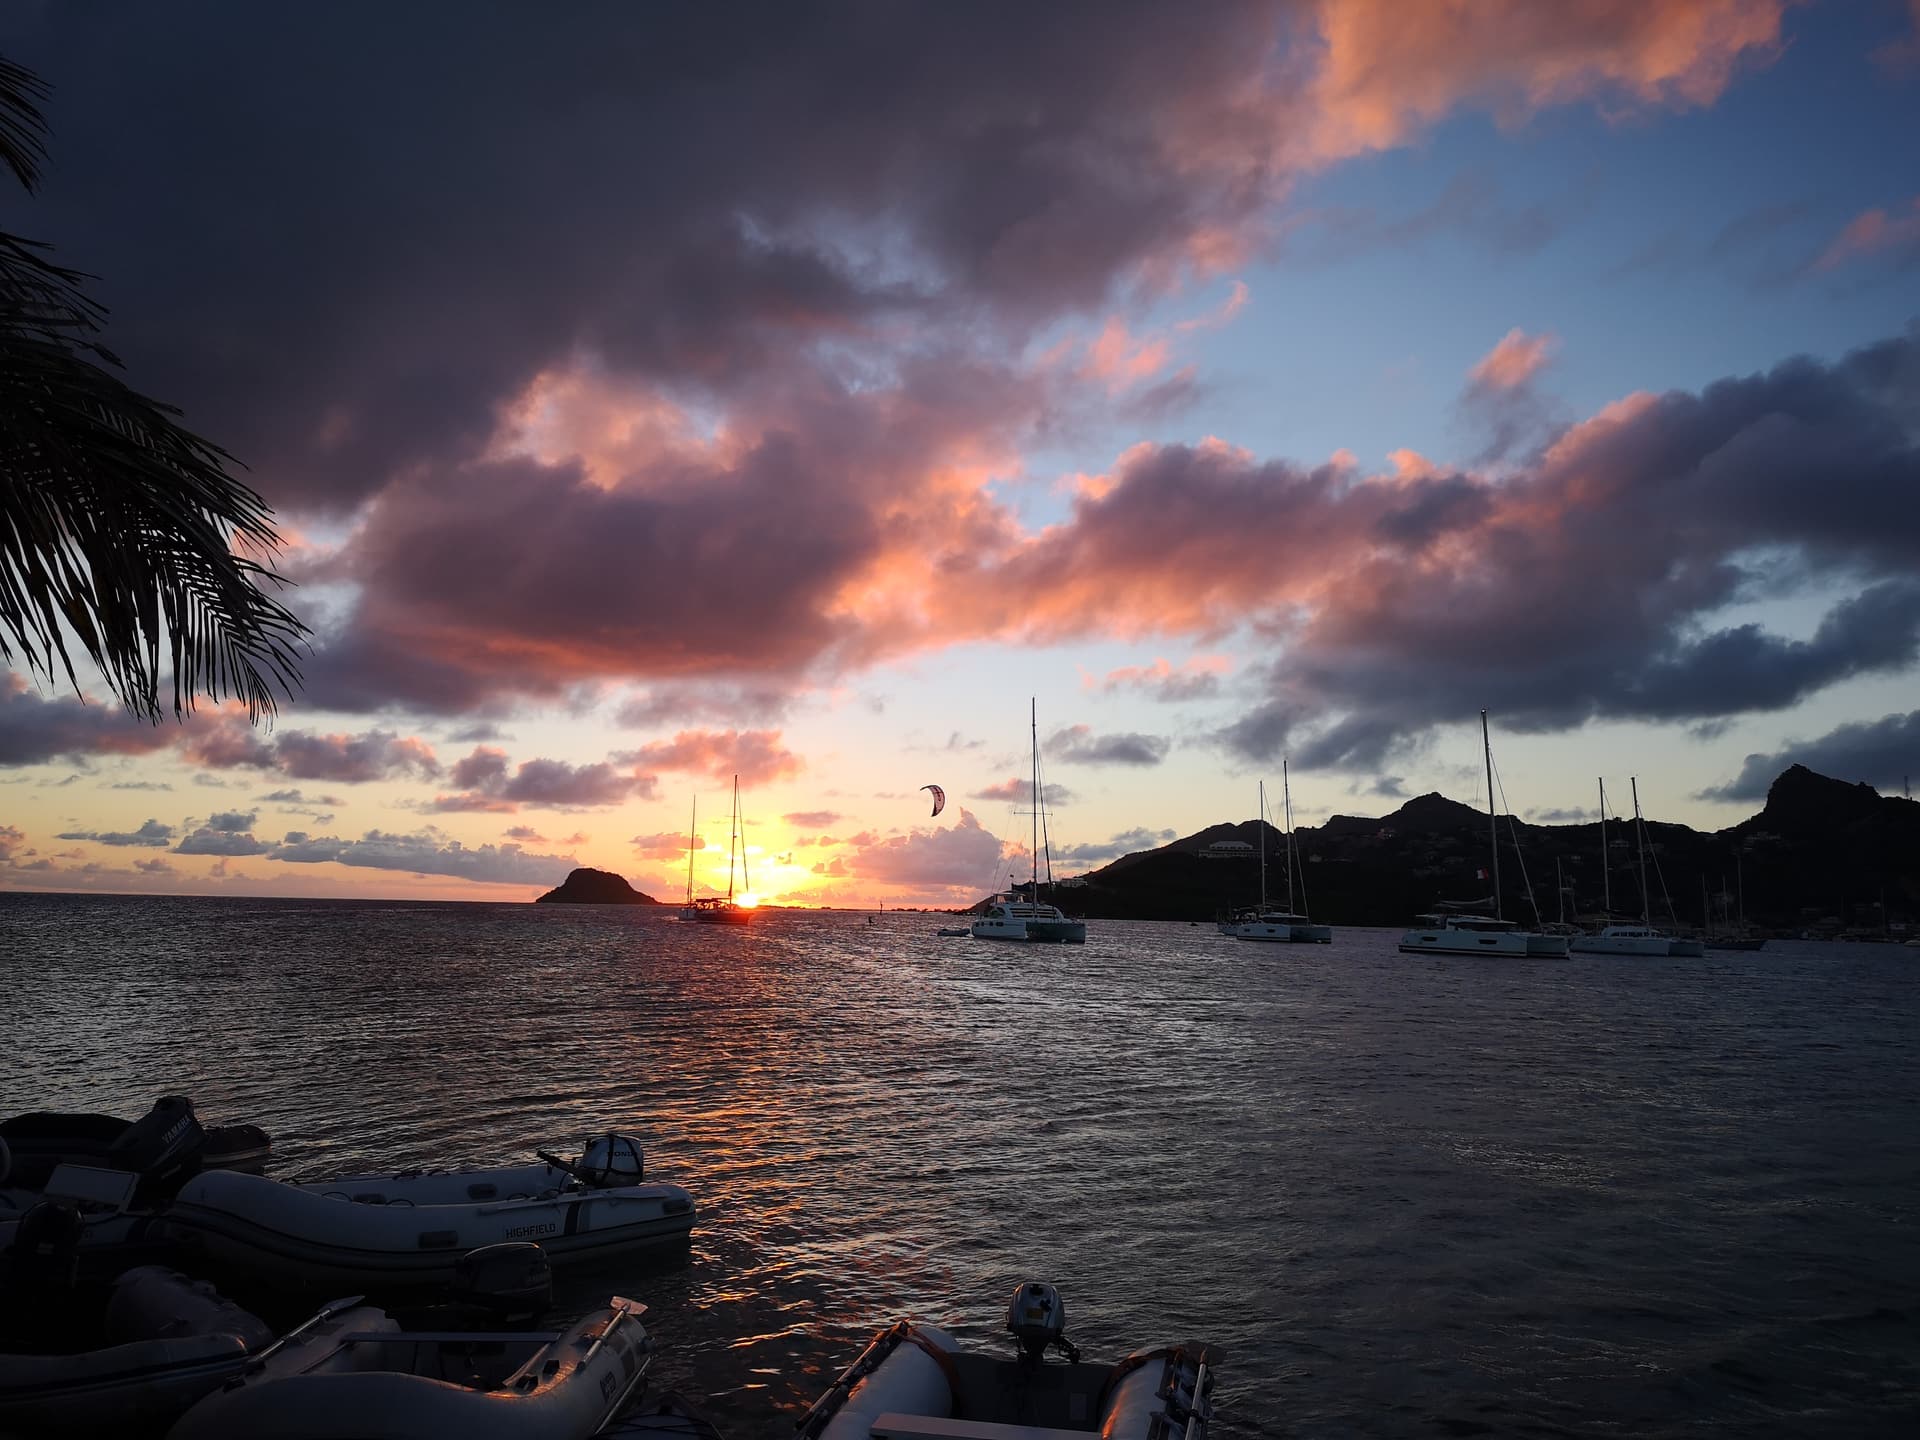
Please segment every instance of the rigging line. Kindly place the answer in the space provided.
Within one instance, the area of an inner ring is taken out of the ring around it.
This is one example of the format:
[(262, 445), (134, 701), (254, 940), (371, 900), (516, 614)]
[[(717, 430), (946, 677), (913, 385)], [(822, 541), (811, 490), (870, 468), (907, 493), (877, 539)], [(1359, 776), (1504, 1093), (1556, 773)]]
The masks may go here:
[[(1289, 895), (1289, 909), (1291, 912), (1297, 851), (1295, 845), (1293, 816), (1290, 799), (1290, 780), (1287, 773), (1287, 761), (1283, 756), (1283, 808), (1286, 825), (1286, 839), (1288, 863)], [(1303, 863), (1299, 867), (1300, 913), (1310, 919), (1310, 906), (1306, 894), (1304, 868)]]
[[(1658, 850), (1649, 842), (1648, 849), (1652, 857), (1655, 872), (1670, 919), (1670, 923), (1677, 929), (1680, 923), (1660, 864)], [(1642, 824), (1643, 835), (1650, 835), (1643, 819)]]
[(1523, 880), (1523, 884), (1528, 902), (1534, 913), (1536, 927), (1541, 926), (1543, 922), (1524, 859), (1524, 853), (1520, 847), (1517, 825), (1504, 792), (1504, 780), (1495, 764), (1493, 770), (1495, 787), (1498, 793), (1500, 806), (1505, 809), (1509, 823), (1510, 836), (1514, 845)]

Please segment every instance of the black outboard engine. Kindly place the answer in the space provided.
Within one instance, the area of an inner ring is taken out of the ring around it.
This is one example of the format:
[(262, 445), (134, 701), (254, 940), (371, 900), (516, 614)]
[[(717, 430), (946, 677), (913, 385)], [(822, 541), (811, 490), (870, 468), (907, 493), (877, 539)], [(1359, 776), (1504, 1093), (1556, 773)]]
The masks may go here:
[(191, 1101), (185, 1096), (162, 1096), (147, 1114), (131, 1124), (108, 1148), (103, 1164), (108, 1168), (135, 1173), (141, 1177), (137, 1195), (143, 1199), (172, 1192), (198, 1169), (204, 1138)]
[(621, 1133), (609, 1133), (590, 1140), (572, 1170), (576, 1178), (592, 1188), (639, 1184), (644, 1177), (642, 1148), (636, 1137)]
[(1077, 1362), (1078, 1352), (1065, 1337), (1066, 1320), (1064, 1302), (1054, 1286), (1040, 1282), (1025, 1282), (1016, 1289), (1007, 1315), (1006, 1328), (1021, 1347), (1023, 1364), (1039, 1364), (1049, 1346), (1059, 1346), (1071, 1361)]
[(511, 1326), (531, 1322), (552, 1305), (552, 1272), (549, 1257), (539, 1245), (523, 1242), (504, 1242), (474, 1249), (461, 1256), (455, 1266), (454, 1303), (462, 1309), (481, 1312), (494, 1324)]

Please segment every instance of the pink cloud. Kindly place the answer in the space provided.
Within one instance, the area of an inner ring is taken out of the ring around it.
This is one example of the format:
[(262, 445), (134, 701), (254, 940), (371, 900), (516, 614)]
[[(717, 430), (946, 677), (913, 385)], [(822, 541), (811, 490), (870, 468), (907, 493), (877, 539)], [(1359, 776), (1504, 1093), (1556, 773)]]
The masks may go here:
[(1174, 328), (1184, 332), (1222, 328), (1231, 323), (1246, 306), (1250, 298), (1249, 288), (1243, 281), (1235, 280), (1228, 297), (1219, 307), (1207, 314), (1178, 322)]
[(1490, 391), (1512, 390), (1527, 384), (1549, 361), (1556, 343), (1554, 336), (1545, 333), (1529, 336), (1515, 326), (1470, 370), (1469, 379), (1474, 386)]
[(1829, 270), (1851, 261), (1889, 251), (1904, 252), (1911, 258), (1920, 258), (1920, 195), (1909, 201), (1907, 211), (1890, 213), (1877, 207), (1864, 212), (1849, 222), (1813, 263), (1815, 270)]
[(618, 761), (652, 769), (694, 772), (720, 781), (737, 774), (744, 785), (766, 784), (796, 775), (804, 769), (804, 761), (780, 743), (781, 731), (731, 731), (680, 731), (670, 741), (654, 742), (616, 756)]
[(1138, 337), (1131, 334), (1122, 318), (1116, 315), (1108, 318), (1098, 336), (1088, 344), (1082, 374), (1104, 382), (1113, 390), (1126, 389), (1154, 376), (1165, 368), (1169, 355), (1169, 343), (1162, 337)]
[(1159, 657), (1149, 666), (1122, 667), (1109, 672), (1098, 682), (1088, 679), (1089, 689), (1094, 685), (1107, 692), (1125, 689), (1140, 690), (1163, 702), (1181, 701), (1206, 698), (1218, 693), (1222, 679), (1231, 669), (1231, 662), (1225, 656), (1201, 656), (1192, 658), (1175, 667)]

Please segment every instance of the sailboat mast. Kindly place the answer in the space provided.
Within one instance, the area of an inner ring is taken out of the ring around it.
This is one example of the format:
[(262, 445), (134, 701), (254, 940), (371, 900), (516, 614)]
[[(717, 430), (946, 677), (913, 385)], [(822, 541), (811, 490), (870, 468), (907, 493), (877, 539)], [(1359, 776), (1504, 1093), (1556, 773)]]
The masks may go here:
[(750, 893), (752, 889), (748, 865), (747, 852), (744, 841), (744, 826), (740, 813), (738, 802), (738, 783), (736, 774), (735, 781), (735, 798), (736, 826), (740, 835), (740, 855), (743, 892)]
[[(1288, 762), (1283, 757), (1283, 816), (1285, 828), (1284, 834), (1288, 885), (1288, 911), (1290, 915), (1295, 913), (1294, 872), (1295, 853), (1290, 798), (1290, 782), (1288, 772)], [(1304, 875), (1302, 875), (1301, 895), (1304, 902)]]
[(1565, 909), (1564, 905), (1565, 891), (1561, 857), (1556, 854), (1556, 888), (1558, 903), (1558, 923), (1565, 925)]
[(1261, 913), (1267, 909), (1265, 846), (1264, 841), (1267, 824), (1267, 813), (1264, 797), (1264, 781), (1260, 781), (1258, 790), (1259, 804), (1257, 825), (1259, 849), (1259, 865), (1260, 887), (1259, 902)]
[(1639, 881), (1642, 897), (1642, 925), (1650, 925), (1650, 900), (1647, 889), (1645, 874), (1645, 848), (1644, 827), (1637, 796), (1637, 777), (1629, 777), (1634, 807)]
[(1032, 873), (1030, 903), (1038, 904), (1039, 821), (1040, 793), (1037, 741), (1037, 698), (1030, 697), (1031, 768), (1033, 809), (1032, 814), (1031, 869)]
[(1484, 708), (1481, 712), (1485, 761), (1487, 778), (1494, 909), (1495, 920), (1503, 918), (1502, 912), (1498, 853), (1497, 820), (1495, 811), (1494, 790), (1487, 712)]
[(729, 902), (733, 900), (736, 844), (738, 833), (738, 783), (736, 774), (734, 778), (734, 786), (732, 816), (730, 824), (729, 867), (729, 881), (727, 897)]
[(1610, 888), (1609, 854), (1605, 835), (1606, 799), (1603, 778), (1597, 780), (1599, 792), (1600, 837), (1603, 883), (1603, 906), (1606, 922), (1610, 923), (1612, 918)]
[(697, 794), (696, 792), (690, 816), (690, 835), (687, 884), (687, 904), (691, 907), (693, 900), (694, 853), (697, 839)]

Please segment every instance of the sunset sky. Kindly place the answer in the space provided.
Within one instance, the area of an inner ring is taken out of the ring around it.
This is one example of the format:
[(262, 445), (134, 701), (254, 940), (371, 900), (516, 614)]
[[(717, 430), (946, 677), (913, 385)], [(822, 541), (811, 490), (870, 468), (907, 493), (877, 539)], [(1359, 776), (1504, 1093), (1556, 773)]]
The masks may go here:
[(1025, 866), (1028, 700), (1037, 703), (1057, 874), (1250, 814), (1288, 760), (1297, 819), (1380, 814), (1429, 789), (1483, 804), (1478, 712), (1488, 708), (1507, 804), (1537, 822), (1592, 818), (1597, 775), (1657, 818), (1717, 829), (1750, 815), (1789, 762), (1898, 793), (1920, 747), (1920, 0), (1305, 0), (1197, 5), (1044, 3), (727, 6), (15, 5), (0, 13), (0, 50), (51, 84), (48, 182), (0, 220), (90, 274), (130, 380), (243, 460), (286, 535), (290, 604), (317, 632), (303, 689), (268, 730), (216, 705), (155, 729), (19, 668), (0, 676), (0, 888), (524, 900), (589, 864), (669, 900), (685, 890), (689, 805), (702, 812), (697, 886), (726, 888), (728, 787), (739, 774), (756, 893), (784, 903), (965, 905)]

